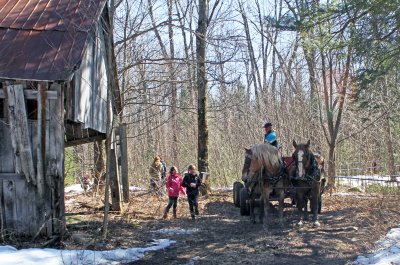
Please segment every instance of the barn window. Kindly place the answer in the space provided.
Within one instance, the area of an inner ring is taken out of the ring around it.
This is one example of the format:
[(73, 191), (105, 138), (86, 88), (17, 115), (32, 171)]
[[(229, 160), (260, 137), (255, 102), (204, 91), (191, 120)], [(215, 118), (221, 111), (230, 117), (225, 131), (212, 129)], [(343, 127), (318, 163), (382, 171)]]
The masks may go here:
[(31, 120), (37, 120), (37, 111), (38, 107), (37, 100), (28, 100), (30, 99), (26, 100), (26, 106), (27, 114), (27, 118)]
[(0, 119), (2, 119), (6, 118), (5, 113), (5, 100), (2, 98), (0, 98)]
[[(5, 113), (6, 109), (5, 108), (5, 100), (4, 98), (0, 98), (0, 119), (2, 119), (6, 118)], [(0, 91), (4, 91), (3, 88), (3, 84), (4, 83), (0, 82)]]

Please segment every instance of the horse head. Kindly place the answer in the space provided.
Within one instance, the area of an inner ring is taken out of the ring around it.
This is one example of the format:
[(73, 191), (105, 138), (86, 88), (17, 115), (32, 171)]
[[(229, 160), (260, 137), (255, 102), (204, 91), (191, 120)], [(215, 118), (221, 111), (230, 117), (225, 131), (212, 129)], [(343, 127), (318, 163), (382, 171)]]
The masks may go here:
[(310, 140), (305, 144), (297, 144), (295, 140), (293, 140), (293, 145), (295, 149), (295, 150), (292, 155), (295, 162), (295, 167), (297, 171), (297, 177), (301, 178), (305, 176), (307, 170), (311, 168), (312, 164), (312, 157), (311, 159), (312, 154), (309, 148), (310, 146)]
[(242, 179), (245, 183), (248, 179), (254, 178), (253, 177), (258, 168), (261, 168), (259, 161), (255, 155), (254, 156), (252, 148), (245, 148), (245, 155), (244, 164), (242, 170)]

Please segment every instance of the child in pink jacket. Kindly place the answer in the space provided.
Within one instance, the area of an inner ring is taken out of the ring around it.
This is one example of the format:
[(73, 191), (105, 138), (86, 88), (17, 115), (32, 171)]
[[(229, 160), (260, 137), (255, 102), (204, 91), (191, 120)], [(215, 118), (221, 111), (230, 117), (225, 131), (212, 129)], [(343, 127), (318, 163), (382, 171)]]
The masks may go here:
[(179, 193), (185, 194), (185, 190), (182, 186), (182, 178), (178, 173), (177, 168), (173, 166), (173, 167), (170, 168), (169, 174), (166, 180), (166, 186), (168, 193), (169, 199), (168, 204), (164, 210), (163, 219), (166, 219), (170, 208), (173, 207), (173, 218), (177, 218), (177, 213), (176, 215)]

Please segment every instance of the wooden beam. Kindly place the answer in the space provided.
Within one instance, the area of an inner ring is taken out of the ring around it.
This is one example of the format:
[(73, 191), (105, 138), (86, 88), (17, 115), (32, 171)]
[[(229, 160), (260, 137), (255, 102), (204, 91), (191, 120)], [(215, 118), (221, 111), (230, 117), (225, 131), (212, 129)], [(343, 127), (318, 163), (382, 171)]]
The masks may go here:
[(73, 122), (67, 121), (65, 125), (65, 134), (66, 138), (65, 147), (76, 146), (76, 145), (88, 143), (100, 140), (105, 140), (106, 138), (106, 134), (100, 133), (94, 130), (90, 129), (82, 129), (82, 124)]
[(57, 175), (53, 177), (54, 185), (53, 191), (55, 196), (52, 207), (54, 219), (52, 221), (53, 228), (53, 232), (58, 235), (63, 234), (66, 226), (65, 219), (64, 184), (64, 157), (65, 139), (64, 116), (64, 95), (62, 85), (54, 83), (49, 88), (57, 93), (57, 98), (55, 107), (56, 113), (51, 114), (55, 116), (54, 125), (55, 142)]
[(10, 126), (11, 137), (15, 137), (15, 142), (19, 151), (14, 152), (19, 154), (19, 156), (22, 170), (28, 182), (32, 182), (36, 186), (36, 176), (33, 164), (32, 147), (30, 138), (25, 105), (25, 100), (23, 92), (23, 85), (17, 85), (7, 84), (5, 90), (7, 95)]
[(37, 154), (37, 186), (39, 197), (42, 205), (44, 197), (45, 182), (44, 184), (45, 177), (44, 172), (45, 164), (46, 142), (46, 89), (48, 85), (46, 82), (40, 82), (38, 85), (38, 89), (39, 93), (37, 93), (38, 110), (37, 111), (38, 115), (37, 126), (37, 148), (36, 146)]
[[(24, 90), (24, 95), (25, 99), (33, 99), (31, 100), (37, 99), (38, 95), (38, 91), (36, 90)], [(57, 95), (56, 91), (46, 91), (46, 98), (51, 99), (57, 99)], [(6, 98), (5, 91), (2, 89), (0, 89), (0, 99), (5, 98)]]
[(117, 164), (115, 148), (110, 150), (111, 154), (107, 157), (110, 159), (110, 170), (109, 168), (110, 176), (110, 180), (111, 200), (111, 209), (114, 211), (118, 211), (119, 213), (122, 209), (121, 204), (121, 198), (119, 181)]
[(121, 166), (121, 175), (123, 194), (123, 199), (125, 203), (129, 202), (129, 183), (128, 168), (127, 147), (127, 141), (126, 124), (120, 124), (119, 131), (119, 140), (120, 152), (121, 158), (120, 156)]
[(98, 135), (81, 139), (77, 139), (71, 140), (65, 143), (65, 147), (70, 147), (85, 144), (102, 140), (105, 140), (106, 138), (105, 134), (100, 134)]
[(25, 179), (25, 176), (23, 174), (11, 173), (0, 173), (0, 180), (20, 180)]

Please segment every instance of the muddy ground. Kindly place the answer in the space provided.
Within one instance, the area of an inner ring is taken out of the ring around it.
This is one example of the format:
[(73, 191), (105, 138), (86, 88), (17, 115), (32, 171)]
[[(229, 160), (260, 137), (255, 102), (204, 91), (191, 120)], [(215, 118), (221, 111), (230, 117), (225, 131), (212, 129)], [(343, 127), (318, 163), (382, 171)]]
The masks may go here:
[[(283, 264), (322, 264), (327, 265), (348, 264), (355, 260), (357, 255), (364, 254), (374, 249), (376, 241), (383, 238), (390, 228), (397, 226), (400, 222), (400, 211), (398, 205), (400, 196), (386, 196), (357, 193), (342, 195), (338, 193), (324, 195), (322, 213), (319, 218), (322, 227), (314, 228), (309, 221), (303, 228), (296, 227), (297, 213), (295, 208), (289, 206), (284, 209), (284, 226), (281, 230), (278, 224), (278, 217), (276, 209), (271, 210), (269, 225), (251, 224), (248, 216), (241, 216), (238, 208), (233, 206), (232, 191), (215, 191), (209, 196), (200, 198), (200, 215), (194, 222), (190, 218), (186, 198), (179, 198), (178, 219), (172, 219), (171, 213), (166, 221), (160, 217), (168, 199), (152, 196), (143, 191), (130, 194), (131, 198), (123, 214), (110, 214), (110, 238), (103, 242), (100, 238), (103, 212), (100, 207), (102, 204), (100, 196), (66, 194), (66, 210), (68, 214), (67, 232), (60, 247), (70, 249), (78, 248), (101, 249), (143, 247), (154, 239), (168, 238), (177, 242), (166, 249), (147, 253), (143, 259), (130, 264)], [(161, 234), (158, 230), (168, 228), (196, 231), (192, 234), (181, 235), (175, 234)]]

